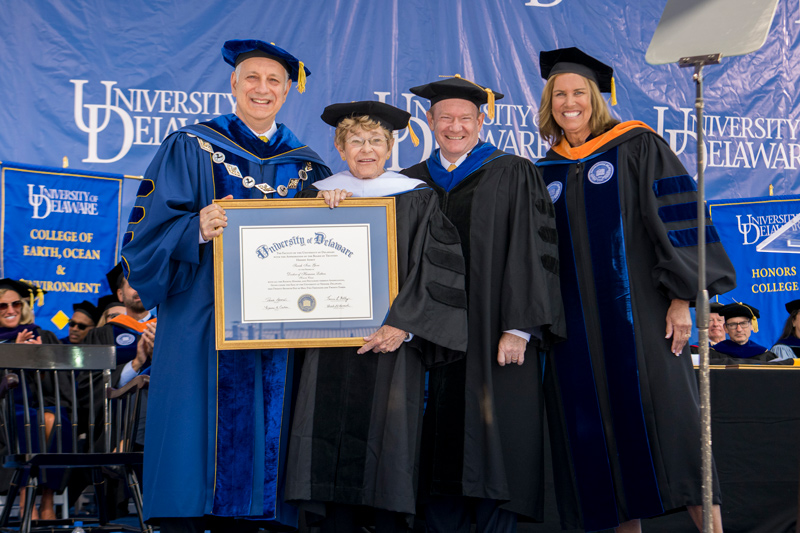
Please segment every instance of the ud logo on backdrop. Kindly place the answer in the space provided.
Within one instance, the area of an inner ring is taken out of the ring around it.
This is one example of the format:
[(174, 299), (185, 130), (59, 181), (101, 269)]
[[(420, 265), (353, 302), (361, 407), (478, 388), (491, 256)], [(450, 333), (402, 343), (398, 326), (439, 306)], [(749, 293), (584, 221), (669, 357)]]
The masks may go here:
[[(84, 87), (89, 81), (74, 79), (69, 81), (74, 85), (74, 121), (79, 130), (88, 134), (86, 163), (113, 163), (125, 157), (134, 145), (157, 146), (170, 134), (189, 123), (195, 123), (235, 111), (234, 98), (230, 93), (129, 88), (123, 89), (116, 87), (118, 81), (100, 81), (104, 88), (104, 103), (84, 103)], [(101, 153), (114, 155), (110, 157), (101, 157)]]
[[(797, 170), (800, 166), (800, 119), (775, 118), (759, 116), (717, 115), (707, 112), (704, 116), (704, 128), (705, 168), (720, 168), (750, 170)], [(667, 140), (671, 148), (682, 160), (686, 168), (696, 168), (696, 117), (692, 108), (679, 108), (677, 121), (673, 117), (674, 113), (668, 114), (671, 108), (664, 106), (654, 106), (657, 116), (656, 131)], [(670, 128), (676, 121), (678, 126)]]

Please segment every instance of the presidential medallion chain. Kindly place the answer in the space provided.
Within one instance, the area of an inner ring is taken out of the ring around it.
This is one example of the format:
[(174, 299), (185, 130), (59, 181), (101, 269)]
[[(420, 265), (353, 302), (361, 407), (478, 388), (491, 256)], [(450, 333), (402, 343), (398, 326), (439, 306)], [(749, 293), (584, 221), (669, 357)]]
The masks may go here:
[(287, 197), (289, 189), (297, 189), (300, 182), (305, 182), (308, 178), (308, 173), (312, 171), (312, 166), (311, 162), (305, 162), (305, 166), (298, 171), (298, 177), (290, 179), (288, 185), (279, 185), (276, 189), (266, 183), (257, 183), (253, 177), (243, 175), (237, 165), (225, 162), (225, 154), (219, 151), (215, 151), (211, 143), (202, 139), (194, 134), (187, 133), (188, 136), (196, 138), (201, 149), (211, 154), (212, 161), (217, 164), (223, 164), (228, 174), (231, 176), (242, 180), (242, 185), (249, 189), (254, 187), (263, 193), (265, 200), (268, 194), (272, 194), (276, 193), (282, 197)]

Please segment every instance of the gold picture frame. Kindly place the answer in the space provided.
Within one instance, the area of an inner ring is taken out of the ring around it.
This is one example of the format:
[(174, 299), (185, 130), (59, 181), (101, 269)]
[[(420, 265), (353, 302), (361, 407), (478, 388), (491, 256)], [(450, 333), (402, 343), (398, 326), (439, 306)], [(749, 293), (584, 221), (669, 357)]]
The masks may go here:
[(216, 349), (221, 350), (362, 346), (363, 338), (381, 326), (398, 291), (395, 201), (392, 197), (348, 198), (331, 210), (322, 199), (214, 200), (226, 210), (227, 228), (213, 240)]

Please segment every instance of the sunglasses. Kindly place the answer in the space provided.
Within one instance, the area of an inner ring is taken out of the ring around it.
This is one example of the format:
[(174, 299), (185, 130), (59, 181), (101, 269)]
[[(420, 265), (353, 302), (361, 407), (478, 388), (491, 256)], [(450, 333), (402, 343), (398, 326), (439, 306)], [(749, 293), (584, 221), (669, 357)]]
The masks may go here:
[(93, 326), (76, 322), (77, 321), (69, 320), (68, 324), (70, 328), (74, 327), (78, 327), (79, 330), (83, 331)]
[(18, 311), (22, 308), (22, 302), (21, 300), (17, 300), (10, 303), (4, 302), (0, 303), (0, 311), (4, 311), (9, 308), (9, 306)]

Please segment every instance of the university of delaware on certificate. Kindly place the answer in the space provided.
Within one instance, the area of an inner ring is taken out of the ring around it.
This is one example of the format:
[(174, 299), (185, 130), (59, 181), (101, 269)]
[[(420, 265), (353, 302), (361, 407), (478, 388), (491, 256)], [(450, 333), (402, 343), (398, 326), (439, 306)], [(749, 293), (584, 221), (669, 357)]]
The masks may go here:
[(370, 242), (370, 229), (368, 224), (343, 224), (333, 225), (240, 226), (242, 322), (294, 322), (369, 320), (373, 318)]

